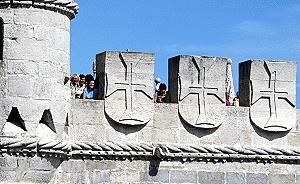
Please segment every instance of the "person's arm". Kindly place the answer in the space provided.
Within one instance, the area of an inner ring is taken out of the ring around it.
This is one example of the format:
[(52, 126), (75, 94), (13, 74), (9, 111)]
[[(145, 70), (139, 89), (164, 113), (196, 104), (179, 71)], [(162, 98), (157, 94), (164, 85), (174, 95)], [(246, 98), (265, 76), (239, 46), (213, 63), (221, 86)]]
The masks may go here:
[(99, 90), (97, 89), (94, 90), (94, 94), (93, 98), (94, 100), (98, 100), (99, 92)]
[(86, 99), (87, 98), (86, 93), (86, 87), (83, 91), (83, 99)]
[(154, 103), (158, 102), (157, 101), (157, 92), (155, 92), (153, 100), (154, 100)]

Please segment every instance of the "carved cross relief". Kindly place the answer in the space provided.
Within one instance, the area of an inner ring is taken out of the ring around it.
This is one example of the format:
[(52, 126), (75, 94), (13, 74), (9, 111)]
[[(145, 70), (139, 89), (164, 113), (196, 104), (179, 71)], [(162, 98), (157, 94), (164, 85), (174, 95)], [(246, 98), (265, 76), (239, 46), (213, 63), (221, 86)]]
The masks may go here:
[(189, 93), (182, 98), (179, 99), (179, 101), (183, 101), (184, 99), (190, 95), (197, 95), (197, 100), (198, 112), (199, 114), (195, 123), (195, 125), (202, 125), (206, 124), (211, 126), (215, 125), (207, 121), (207, 99), (206, 99), (208, 95), (212, 95), (214, 96), (223, 103), (225, 102), (218, 96), (217, 91), (218, 93), (218, 88), (216, 87), (210, 87), (206, 85), (206, 75), (207, 70), (205, 66), (204, 68), (202, 62), (200, 66), (199, 65), (193, 57), (192, 62), (197, 71), (197, 83), (192, 85), (188, 86), (188, 89)]
[[(133, 74), (132, 67), (133, 69), (133, 64), (134, 63), (130, 62), (130, 71), (128, 75), (128, 72), (126, 72), (125, 73), (125, 80), (124, 82), (116, 83), (115, 84), (119, 86), (118, 90), (120, 90), (124, 91), (125, 95), (125, 106), (126, 110), (120, 120), (121, 121), (132, 119), (131, 115), (134, 113), (133, 108), (133, 97), (134, 93), (139, 92), (145, 93), (144, 92), (144, 88), (145, 90), (146, 86), (145, 84), (133, 83)], [(127, 67), (126, 63), (124, 62), (125, 67), (126, 65), (126, 71), (127, 71)], [(147, 95), (145, 96), (149, 97), (151, 100), (151, 97)], [(137, 119), (136, 119), (136, 121), (141, 121)]]
[(278, 83), (277, 76), (277, 72), (275, 71), (271, 72), (269, 68), (265, 62), (264, 66), (269, 76), (269, 81), (268, 88), (265, 90), (260, 90), (260, 95), (258, 99), (251, 103), (251, 107), (252, 106), (261, 99), (268, 99), (269, 102), (270, 116), (267, 122), (265, 123), (264, 128), (276, 128), (276, 127), (280, 128), (287, 129), (288, 127), (278, 119), (278, 109), (277, 100), (284, 100), (289, 103), (292, 107), (296, 107), (295, 106), (288, 98), (288, 93), (287, 91), (278, 89), (277, 84)]
[[(134, 95), (137, 95), (137, 93), (141, 93), (148, 99), (152, 102), (152, 97), (145, 92), (147, 87), (145, 84), (139, 83), (134, 82), (134, 64), (136, 63), (130, 62), (126, 62), (123, 57), (122, 54), (119, 54), (120, 60), (125, 70), (124, 74), (124, 78), (122, 82), (117, 82), (113, 83), (116, 89), (112, 92), (111, 93), (106, 95), (106, 98), (110, 97), (110, 96), (118, 91), (120, 91), (124, 92), (125, 102), (124, 101), (125, 111), (123, 112), (115, 112), (119, 114), (117, 121), (121, 123), (128, 124), (142, 124), (146, 123), (144, 119), (146, 118), (141, 115), (143, 112), (138, 112), (139, 108), (139, 104)], [(127, 123), (130, 121), (134, 121), (137, 123)], [(140, 110), (146, 110), (142, 108), (141, 108)]]

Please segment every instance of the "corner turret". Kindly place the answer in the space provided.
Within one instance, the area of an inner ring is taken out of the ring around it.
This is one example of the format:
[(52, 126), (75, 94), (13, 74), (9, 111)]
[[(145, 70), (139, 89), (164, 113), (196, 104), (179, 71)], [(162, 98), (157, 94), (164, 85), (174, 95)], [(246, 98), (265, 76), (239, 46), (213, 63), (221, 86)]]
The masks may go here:
[[(2, 137), (37, 135), (42, 138), (53, 137), (60, 139), (69, 113), (70, 105), (69, 101), (70, 97), (69, 83), (66, 82), (70, 75), (70, 20), (73, 19), (79, 10), (78, 4), (73, 0), (54, 0), (50, 1), (42, 0), (0, 0), (0, 88), (0, 133)], [(19, 129), (9, 127), (20, 127)]]

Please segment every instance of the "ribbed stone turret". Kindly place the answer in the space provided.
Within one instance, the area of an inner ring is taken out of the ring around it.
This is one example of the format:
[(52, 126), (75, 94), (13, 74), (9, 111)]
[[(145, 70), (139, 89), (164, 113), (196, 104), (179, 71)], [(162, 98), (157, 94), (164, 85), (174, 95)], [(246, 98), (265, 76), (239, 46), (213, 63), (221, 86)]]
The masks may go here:
[(14, 0), (8, 1), (4, 0), (0, 0), (0, 96), (0, 135), (5, 137), (18, 136), (25, 137), (36, 135), (40, 138), (61, 139), (65, 123), (68, 121), (70, 93), (68, 80), (70, 75), (70, 19), (74, 18), (79, 9), (78, 4), (72, 0)]
[(66, 15), (71, 19), (75, 17), (79, 10), (79, 7), (77, 3), (73, 0), (0, 0), (0, 6), (1, 8), (14, 7), (12, 8), (21, 7), (30, 7), (48, 10), (59, 12)]

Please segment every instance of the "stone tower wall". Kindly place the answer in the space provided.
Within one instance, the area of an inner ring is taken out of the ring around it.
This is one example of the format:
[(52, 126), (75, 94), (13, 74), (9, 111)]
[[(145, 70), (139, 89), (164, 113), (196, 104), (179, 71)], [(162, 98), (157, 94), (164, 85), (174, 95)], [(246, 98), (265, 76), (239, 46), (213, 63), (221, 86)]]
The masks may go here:
[(295, 108), (296, 63), (281, 61), (248, 61), (240, 64), (241, 78), (240, 77), (241, 103), (244, 107), (225, 107), (226, 94), (228, 90), (228, 81), (232, 77), (228, 67), (232, 60), (226, 58), (202, 56), (186, 56), (180, 55), (169, 59), (169, 94), (171, 103), (154, 103), (155, 99), (153, 85), (155, 55), (151, 53), (109, 51), (96, 55), (97, 77), (101, 86), (99, 100), (70, 100), (69, 80), (70, 46), (70, 21), (78, 11), (78, 5), (72, 0), (33, 1), (29, 0), (0, 0), (0, 18), (4, 21), (3, 58), (0, 62), (0, 181), (6, 183), (171, 183), (239, 183), (243, 184), (268, 183), (300, 183), (300, 147), (299, 112)]
[(42, 117), (44, 111), (50, 109), (54, 124), (57, 126), (57, 133), (60, 134), (65, 123), (69, 109), (69, 85), (65, 83), (65, 77), (70, 76), (70, 19), (66, 16), (60, 13), (32, 7), (27, 8), (10, 8), (0, 9), (0, 16), (4, 21), (4, 56), (0, 66), (1, 105), (0, 116), (1, 118), (0, 127), (3, 127), (13, 107), (17, 108), (21, 117), (24, 121), (26, 125), (27, 133), (36, 133), (38, 124)]

